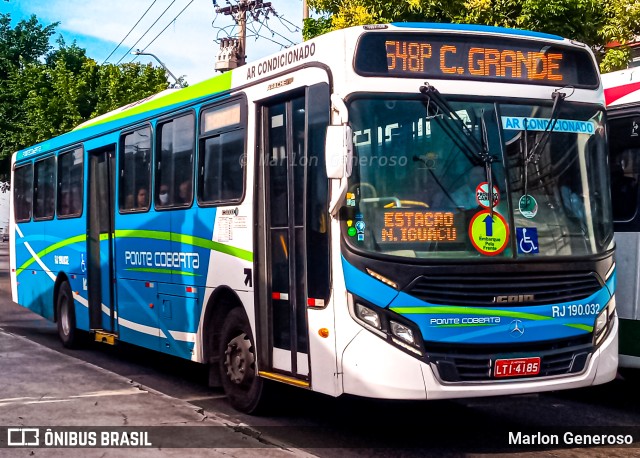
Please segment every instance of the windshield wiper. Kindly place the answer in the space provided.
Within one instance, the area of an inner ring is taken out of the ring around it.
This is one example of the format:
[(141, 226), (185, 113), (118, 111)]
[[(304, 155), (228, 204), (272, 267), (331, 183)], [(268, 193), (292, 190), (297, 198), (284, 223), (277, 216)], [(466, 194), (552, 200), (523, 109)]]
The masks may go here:
[[(438, 90), (432, 85), (426, 83), (419, 89), (422, 94), (427, 96), (426, 103), (424, 102), (427, 112), (427, 117), (435, 118), (437, 119), (439, 115), (444, 116), (454, 121), (454, 123), (440, 123), (447, 135), (466, 153), (473, 158), (478, 159), (482, 158), (479, 152), (483, 149), (478, 142), (469, 128), (459, 115), (451, 108), (446, 100)], [(429, 115), (430, 103), (433, 102), (437, 111), (431, 116)], [(456, 130), (451, 126), (456, 126)]]
[(493, 183), (491, 165), (494, 159), (489, 153), (488, 140), (488, 134), (486, 124), (484, 117), (484, 110), (482, 108), (480, 120), (481, 128), (482, 150), (481, 155), (484, 162), (487, 185), (488, 189), (489, 205), (490, 216), (493, 221), (494, 198), (493, 189)]
[(419, 89), (422, 94), (427, 95), (427, 100), (425, 104), (428, 118), (431, 100), (436, 106), (437, 110), (433, 117), (435, 118), (440, 114), (444, 115), (453, 120), (457, 129), (452, 128), (450, 123), (441, 123), (444, 131), (454, 142), (462, 150), (477, 164), (479, 159), (485, 169), (486, 179), (489, 189), (490, 216), (493, 218), (493, 183), (491, 169), (491, 164), (494, 159), (489, 153), (488, 144), (488, 137), (484, 115), (484, 110), (482, 111), (481, 122), (481, 133), (482, 143), (478, 142), (473, 133), (466, 124), (460, 117), (450, 106), (446, 100), (436, 88), (428, 83), (426, 83)]
[(527, 131), (528, 120), (525, 118), (523, 122), (523, 167), (524, 196), (528, 196), (528, 165), (532, 162), (537, 165), (540, 153), (545, 148), (558, 120), (560, 111), (560, 102), (571, 96), (573, 92), (568, 95), (564, 92), (559, 92), (563, 89), (569, 88), (573, 89), (573, 86), (564, 86), (553, 91), (552, 96), (553, 104), (550, 119), (540, 137), (529, 152), (528, 150)]

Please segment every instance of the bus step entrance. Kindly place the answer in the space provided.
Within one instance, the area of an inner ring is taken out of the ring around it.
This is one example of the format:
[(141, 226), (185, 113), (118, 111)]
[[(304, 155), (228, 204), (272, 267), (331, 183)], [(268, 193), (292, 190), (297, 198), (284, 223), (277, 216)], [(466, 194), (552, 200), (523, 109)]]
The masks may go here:
[(112, 333), (107, 332), (100, 330), (95, 330), (95, 341), (111, 345), (115, 345), (117, 335)]

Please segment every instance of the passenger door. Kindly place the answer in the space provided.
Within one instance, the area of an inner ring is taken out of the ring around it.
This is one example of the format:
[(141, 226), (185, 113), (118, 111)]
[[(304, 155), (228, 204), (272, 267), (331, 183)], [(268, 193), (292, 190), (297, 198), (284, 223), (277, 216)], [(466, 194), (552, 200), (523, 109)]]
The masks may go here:
[[(258, 328), (260, 374), (264, 376), (265, 368), (293, 378), (290, 383), (308, 385), (310, 378), (309, 355), (310, 351), (307, 306), (323, 306), (328, 298), (329, 278), (328, 234), (326, 217), (327, 211), (327, 182), (324, 161), (324, 138), (329, 118), (329, 92), (327, 84), (319, 84), (264, 103), (260, 111), (260, 125), (263, 138), (259, 152), (257, 201), (258, 205), (258, 241), (255, 271), (260, 273), (257, 291), (259, 330)], [(271, 378), (284, 379), (271, 373)]]
[(89, 151), (89, 163), (87, 237), (89, 320), (91, 329), (113, 333), (115, 329), (116, 304), (115, 306), (113, 245), (114, 239), (114, 173), (115, 145), (107, 147)]

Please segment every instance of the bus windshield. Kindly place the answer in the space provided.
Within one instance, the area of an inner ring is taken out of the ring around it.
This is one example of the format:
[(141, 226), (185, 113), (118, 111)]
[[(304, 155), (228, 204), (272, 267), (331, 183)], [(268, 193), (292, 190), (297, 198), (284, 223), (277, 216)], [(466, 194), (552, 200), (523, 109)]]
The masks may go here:
[(405, 98), (396, 96), (357, 98), (350, 103), (350, 118), (354, 134), (354, 160), (342, 220), (343, 233), (349, 245), (359, 251), (407, 258), (460, 259), (491, 257), (530, 258), (561, 256), (586, 256), (601, 253), (611, 248), (613, 235), (603, 110), (598, 106), (561, 101), (553, 114), (551, 101), (532, 104), (448, 99), (449, 112), (428, 98)]

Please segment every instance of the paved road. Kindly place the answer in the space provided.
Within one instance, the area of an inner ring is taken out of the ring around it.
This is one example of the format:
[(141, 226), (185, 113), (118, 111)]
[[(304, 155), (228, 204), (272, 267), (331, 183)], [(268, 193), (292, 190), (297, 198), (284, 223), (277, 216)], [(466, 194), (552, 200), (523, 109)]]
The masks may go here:
[[(298, 390), (285, 390), (282, 395), (282, 408), (271, 416), (252, 417), (237, 413), (228, 404), (222, 392), (206, 387), (206, 371), (199, 365), (125, 344), (110, 347), (90, 342), (84, 349), (72, 351), (64, 349), (59, 343), (54, 325), (11, 302), (6, 275), (0, 277), (0, 328), (60, 353), (85, 361), (177, 400), (197, 406), (214, 417), (232, 424), (247, 425), (277, 443), (283, 443), (321, 457), (418, 456), (474, 456), (510, 453), (519, 456), (583, 456), (586, 452), (591, 456), (640, 456), (640, 448), (580, 448), (560, 445), (515, 447), (508, 444), (508, 431), (548, 431), (559, 435), (562, 441), (564, 434), (600, 431), (633, 434), (636, 441), (640, 441), (640, 385), (620, 378), (604, 386), (546, 394), (474, 399), (457, 401), (403, 402), (378, 401), (353, 398), (334, 399)], [(4, 262), (0, 245), (0, 273)]]

